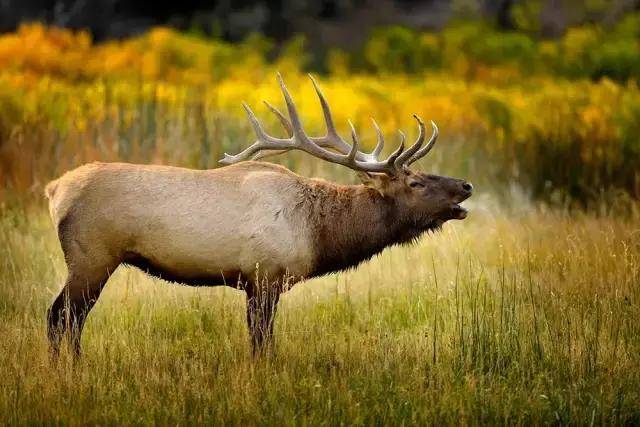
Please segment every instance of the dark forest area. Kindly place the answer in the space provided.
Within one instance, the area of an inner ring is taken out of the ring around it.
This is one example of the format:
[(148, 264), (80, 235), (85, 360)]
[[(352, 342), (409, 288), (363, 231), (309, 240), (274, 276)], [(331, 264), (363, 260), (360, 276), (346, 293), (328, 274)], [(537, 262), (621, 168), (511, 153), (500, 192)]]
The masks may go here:
[[(606, 0), (585, 2), (574, 0), (324, 0), (288, 0), (266, 1), (262, 0), (220, 1), (186, 0), (181, 1), (67, 0), (50, 1), (40, 0), (5, 0), (0, 3), (0, 32), (14, 31), (21, 23), (37, 21), (48, 25), (74, 29), (88, 29), (96, 41), (136, 35), (154, 26), (165, 25), (181, 30), (196, 30), (208, 36), (213, 36), (232, 41), (240, 40), (249, 34), (258, 32), (278, 41), (286, 40), (296, 34), (304, 34), (308, 39), (325, 45), (354, 46), (366, 38), (372, 28), (392, 24), (418, 29), (438, 30), (452, 20), (469, 19), (484, 19), (505, 30), (528, 27), (543, 36), (550, 37), (559, 35), (569, 26), (592, 22), (614, 24), (623, 14), (640, 8), (640, 0)], [(527, 25), (531, 18), (525, 15), (534, 15), (535, 25)]]

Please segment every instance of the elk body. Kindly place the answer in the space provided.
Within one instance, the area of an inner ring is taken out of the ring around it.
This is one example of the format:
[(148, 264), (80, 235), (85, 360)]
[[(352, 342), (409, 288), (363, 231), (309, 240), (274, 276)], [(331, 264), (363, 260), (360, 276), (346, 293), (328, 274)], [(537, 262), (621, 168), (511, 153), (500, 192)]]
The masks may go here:
[[(194, 170), (174, 167), (112, 163), (91, 163), (69, 172), (46, 186), (51, 216), (57, 231), (68, 269), (66, 284), (48, 311), (48, 333), (53, 352), (57, 352), (63, 337), (67, 336), (76, 352), (80, 351), (80, 337), (85, 320), (111, 274), (120, 265), (129, 265), (166, 280), (196, 286), (232, 286), (247, 293), (247, 321), (254, 351), (260, 350), (271, 338), (275, 313), (280, 293), (301, 280), (355, 266), (391, 245), (411, 242), (427, 231), (439, 228), (446, 220), (466, 218), (466, 210), (458, 204), (472, 194), (472, 185), (462, 180), (409, 171), (408, 166), (430, 151), (438, 136), (437, 127), (426, 145), (424, 123), (417, 117), (420, 133), (416, 142), (405, 150), (403, 134), (400, 146), (386, 160), (378, 160), (385, 140), (376, 124), (379, 143), (372, 153), (361, 152), (356, 134), (352, 126), (352, 146), (336, 133), (328, 104), (314, 81), (327, 125), (327, 136), (311, 138), (305, 134), (291, 97), (279, 77), (289, 114), (289, 118), (267, 103), (289, 133), (289, 138), (281, 139), (267, 135), (250, 109), (244, 105), (258, 137), (255, 143), (237, 156), (226, 155), (221, 162), (231, 166), (210, 170)], [(281, 166), (250, 160), (291, 150), (302, 150), (318, 158), (345, 166), (358, 172), (363, 185), (341, 185), (318, 179), (302, 177)]]

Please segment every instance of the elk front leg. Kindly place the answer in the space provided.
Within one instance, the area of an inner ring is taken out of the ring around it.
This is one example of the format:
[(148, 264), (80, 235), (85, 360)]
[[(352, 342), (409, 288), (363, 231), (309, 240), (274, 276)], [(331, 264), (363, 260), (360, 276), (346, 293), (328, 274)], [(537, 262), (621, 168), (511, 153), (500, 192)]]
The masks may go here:
[(247, 320), (249, 332), (251, 340), (253, 354), (258, 355), (273, 344), (273, 326), (278, 302), (280, 295), (280, 291), (276, 286), (262, 285), (264, 286), (255, 285), (247, 287)]

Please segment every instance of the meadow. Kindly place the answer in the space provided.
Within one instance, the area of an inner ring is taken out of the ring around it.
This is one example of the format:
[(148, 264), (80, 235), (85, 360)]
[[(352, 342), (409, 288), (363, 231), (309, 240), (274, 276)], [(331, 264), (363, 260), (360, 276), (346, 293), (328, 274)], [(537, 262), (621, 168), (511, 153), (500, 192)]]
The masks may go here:
[(640, 218), (626, 219), (544, 211), (528, 205), (514, 210), (501, 210), (493, 199), (480, 197), (471, 204), (472, 213), (466, 221), (446, 225), (441, 233), (423, 238), (416, 247), (393, 248), (356, 270), (299, 284), (283, 298), (276, 322), (276, 351), (256, 361), (251, 355), (245, 323), (244, 294), (230, 289), (195, 289), (153, 280), (133, 269), (119, 268), (111, 279), (85, 327), (83, 359), (75, 363), (69, 356), (52, 365), (47, 351), (44, 312), (63, 281), (65, 270), (55, 236), (45, 215), (3, 214), (1, 227), (0, 270), (0, 366), (0, 421), (4, 424), (201, 424), (263, 425), (480, 424), (637, 424), (640, 420), (640, 308)]
[[(573, 29), (562, 40), (529, 44), (516, 34), (491, 40), (508, 42), (528, 56), (497, 57), (468, 43), (478, 35), (465, 26), (435, 35), (382, 32), (372, 38), (361, 58), (333, 51), (319, 80), (342, 130), (351, 118), (367, 145), (375, 139), (368, 117), (375, 116), (391, 142), (398, 127), (414, 138), (413, 112), (438, 123), (442, 137), (431, 155), (416, 165), (419, 169), (469, 179), (476, 187), (467, 220), (447, 223), (441, 232), (425, 236), (415, 246), (393, 247), (357, 269), (301, 283), (284, 296), (276, 318), (276, 350), (258, 359), (251, 356), (245, 321), (245, 295), (232, 289), (195, 289), (152, 279), (135, 269), (118, 268), (90, 316), (83, 337), (84, 356), (75, 362), (67, 353), (51, 364), (45, 334), (45, 311), (62, 284), (66, 270), (41, 192), (46, 182), (73, 167), (92, 160), (161, 163), (202, 168), (215, 168), (224, 151), (233, 152), (253, 141), (240, 104), (246, 100), (277, 134), (279, 124), (259, 102), (264, 98), (282, 107), (274, 72), (284, 76), (309, 129), (321, 134), (321, 112), (305, 74), (304, 47), (295, 39), (274, 58), (267, 58), (268, 41), (256, 36), (236, 45), (161, 28), (132, 39), (95, 45), (87, 34), (29, 24), (0, 40), (0, 424), (22, 425), (153, 424), (307, 425), (488, 424), (636, 425), (640, 423), (640, 274), (640, 97), (633, 54), (629, 60), (627, 45), (638, 48), (634, 26), (623, 22), (613, 33), (590, 27)], [(356, 183), (355, 175), (297, 153), (275, 159), (300, 174)], [(398, 37), (421, 49), (401, 57), (436, 59), (437, 66), (407, 65), (400, 71), (383, 67), (396, 62)], [(526, 65), (539, 59), (547, 61), (537, 68)]]

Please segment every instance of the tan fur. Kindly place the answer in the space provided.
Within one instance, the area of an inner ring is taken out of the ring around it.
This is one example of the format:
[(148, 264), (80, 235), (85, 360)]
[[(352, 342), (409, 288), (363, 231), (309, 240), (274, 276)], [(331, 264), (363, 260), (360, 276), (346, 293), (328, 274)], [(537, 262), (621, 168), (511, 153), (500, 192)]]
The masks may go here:
[[(163, 166), (144, 166), (119, 163), (92, 163), (69, 172), (47, 187), (52, 218), (57, 228), (63, 218), (69, 218), (68, 237), (87, 249), (89, 256), (99, 265), (101, 254), (91, 254), (96, 246), (108, 247), (108, 256), (123, 260), (129, 253), (139, 255), (165, 271), (186, 279), (213, 277), (228, 272), (239, 272), (248, 276), (254, 275), (258, 264), (259, 274), (276, 275), (287, 270), (292, 276), (304, 276), (310, 271), (312, 259), (309, 232), (304, 222), (288, 213), (295, 204), (300, 178), (283, 167), (265, 163), (245, 163), (221, 169), (202, 171)], [(237, 277), (227, 277), (231, 284)]]

